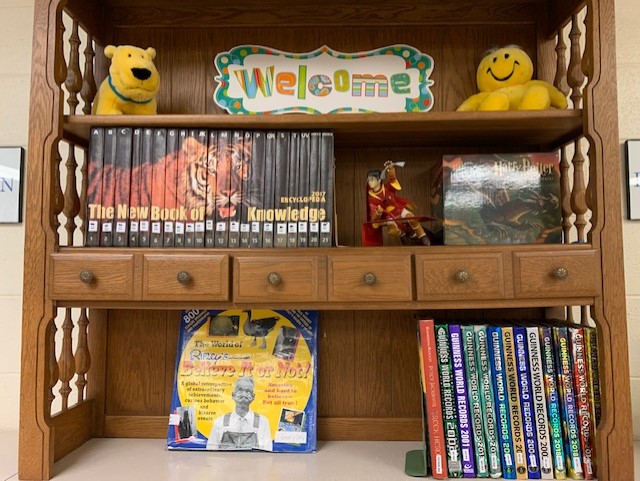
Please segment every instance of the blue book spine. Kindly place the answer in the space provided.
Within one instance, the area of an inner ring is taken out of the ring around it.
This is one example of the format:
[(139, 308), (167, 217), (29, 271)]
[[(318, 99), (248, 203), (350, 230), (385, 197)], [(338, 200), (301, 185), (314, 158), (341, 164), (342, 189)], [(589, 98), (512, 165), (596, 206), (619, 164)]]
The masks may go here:
[(535, 423), (535, 416), (531, 382), (529, 369), (530, 369), (528, 356), (526, 327), (514, 327), (514, 333), (516, 349), (517, 368), (521, 409), (522, 415), (523, 428), (525, 436), (525, 450), (527, 458), (528, 479), (541, 479), (537, 440), (537, 431)]
[(491, 326), (487, 328), (489, 340), (489, 354), (491, 371), (493, 379), (493, 384), (496, 406), (501, 457), (502, 461), (503, 475), (504, 479), (516, 479), (516, 472), (513, 453), (513, 442), (511, 432), (509, 409), (509, 404), (507, 395), (501, 329), (500, 327)]
[(557, 380), (557, 375), (554, 357), (554, 353), (552, 329), (549, 327), (541, 327), (539, 330), (542, 351), (544, 382), (549, 421), (553, 461), (554, 478), (559, 480), (566, 479), (566, 467), (564, 455), (564, 446), (562, 430), (562, 419)]
[(463, 349), (461, 329), (459, 325), (451, 325), (449, 331), (453, 364), (456, 401), (458, 416), (458, 425), (460, 437), (463, 471), (464, 477), (475, 477), (475, 466), (472, 428), (471, 423), (465, 374)]

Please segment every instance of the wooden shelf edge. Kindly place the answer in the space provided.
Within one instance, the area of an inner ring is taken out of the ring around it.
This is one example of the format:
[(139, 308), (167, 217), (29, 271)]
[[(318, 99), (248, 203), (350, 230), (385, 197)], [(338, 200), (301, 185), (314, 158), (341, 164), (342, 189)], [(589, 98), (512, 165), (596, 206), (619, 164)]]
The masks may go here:
[[(422, 422), (420, 418), (384, 418), (362, 417), (318, 417), (317, 422), (318, 440), (356, 440), (417, 441), (422, 439)], [(168, 426), (168, 416), (106, 415), (104, 436), (122, 438), (152, 438), (161, 439), (166, 438)]]
[(124, 125), (134, 127), (171, 127), (194, 128), (257, 129), (269, 130), (282, 129), (306, 129), (333, 130), (336, 135), (335, 143), (339, 147), (366, 147), (382, 145), (409, 146), (448, 146), (492, 145), (507, 149), (541, 146), (545, 148), (555, 148), (581, 135), (583, 131), (583, 113), (581, 109), (571, 110), (553, 110), (529, 112), (512, 111), (506, 112), (454, 112), (325, 114), (315, 115), (297, 114), (275, 115), (168, 115), (146, 116), (88, 116), (84, 115), (64, 116), (64, 138), (76, 143), (88, 140), (90, 127), (111, 127)]

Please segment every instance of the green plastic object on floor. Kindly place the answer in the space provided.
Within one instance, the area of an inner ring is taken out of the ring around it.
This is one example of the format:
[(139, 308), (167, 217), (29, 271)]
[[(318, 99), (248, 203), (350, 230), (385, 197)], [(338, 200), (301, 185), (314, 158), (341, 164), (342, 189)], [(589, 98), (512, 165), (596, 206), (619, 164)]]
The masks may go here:
[(414, 450), (406, 452), (405, 467), (405, 473), (410, 476), (419, 477), (424, 477), (427, 475), (426, 460), (426, 453), (424, 449), (419, 450)]

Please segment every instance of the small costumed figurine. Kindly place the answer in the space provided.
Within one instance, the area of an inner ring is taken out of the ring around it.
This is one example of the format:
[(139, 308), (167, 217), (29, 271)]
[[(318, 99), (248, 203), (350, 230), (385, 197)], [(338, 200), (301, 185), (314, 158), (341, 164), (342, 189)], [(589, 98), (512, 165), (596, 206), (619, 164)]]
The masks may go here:
[(418, 217), (414, 214), (415, 204), (409, 200), (396, 194), (402, 189), (396, 175), (395, 166), (403, 167), (405, 162), (398, 162), (386, 161), (382, 171), (375, 169), (367, 172), (367, 221), (363, 226), (363, 245), (368, 246), (382, 246), (382, 227), (386, 227), (390, 235), (399, 238), (403, 245), (430, 245), (430, 239), (420, 222), (422, 220), (433, 220), (429, 217), (422, 216)]

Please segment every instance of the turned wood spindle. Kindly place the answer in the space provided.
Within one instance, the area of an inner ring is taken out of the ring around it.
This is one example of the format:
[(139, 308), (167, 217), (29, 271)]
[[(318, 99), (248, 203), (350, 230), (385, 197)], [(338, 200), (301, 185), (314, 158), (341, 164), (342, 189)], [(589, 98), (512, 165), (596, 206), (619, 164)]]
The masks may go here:
[(67, 68), (64, 56), (64, 35), (65, 29), (63, 21), (63, 13), (62, 2), (58, 7), (58, 9), (56, 13), (57, 33), (55, 44), (54, 78), (57, 85), (61, 87), (66, 80), (67, 76)]
[(62, 411), (68, 410), (68, 403), (69, 395), (72, 390), (70, 386), (70, 382), (75, 373), (75, 362), (72, 347), (72, 339), (73, 323), (71, 315), (71, 308), (66, 308), (65, 318), (62, 326), (63, 334), (62, 348), (58, 363), (60, 375), (60, 380), (62, 384), (59, 390), (61, 395), (62, 407)]
[(69, 106), (69, 111), (70, 115), (75, 115), (77, 107), (79, 103), (78, 96), (83, 83), (79, 62), (79, 48), (81, 43), (78, 31), (78, 22), (74, 18), (73, 22), (72, 31), (69, 41), (70, 45), (70, 51), (65, 84), (68, 92), (67, 102)]
[(97, 92), (97, 89), (94, 72), (94, 64), (95, 52), (93, 46), (93, 36), (87, 32), (87, 43), (84, 52), (85, 61), (82, 82), (82, 87), (80, 93), (84, 103), (83, 112), (86, 115), (91, 115), (92, 103)]
[(61, 186), (60, 167), (62, 159), (58, 149), (59, 143), (53, 147), (54, 151), (52, 157), (52, 172), (53, 174), (51, 178), (53, 183), (52, 190), (53, 195), (52, 202), (52, 226), (55, 238), (56, 245), (60, 245), (58, 228), (60, 227), (59, 216), (63, 212), (64, 204), (64, 195)]
[(82, 245), (84, 245), (86, 233), (86, 209), (87, 189), (88, 179), (87, 181), (88, 169), (88, 149), (82, 149), (83, 155), (83, 160), (81, 170), (81, 180), (80, 207), (78, 214), (79, 219), (81, 220), (80, 231), (82, 235)]
[(55, 336), (57, 329), (55, 323), (55, 319), (52, 319), (47, 328), (47, 341), (49, 345), (48, 361), (49, 375), (49, 413), (51, 410), (51, 404), (55, 399), (54, 388), (59, 379), (59, 372), (55, 349)]
[(82, 402), (84, 399), (84, 392), (87, 384), (86, 375), (88, 372), (91, 364), (91, 360), (88, 345), (87, 336), (89, 321), (86, 308), (82, 308), (78, 322), (78, 338), (75, 356), (76, 370), (77, 377), (76, 384), (78, 395), (78, 402)]
[(557, 41), (555, 49), (557, 62), (556, 69), (556, 74), (554, 80), (554, 86), (557, 88), (566, 96), (570, 93), (570, 90), (567, 79), (567, 74), (566, 53), (567, 47), (565, 42), (563, 29), (559, 29), (557, 33)]
[(576, 217), (574, 223), (577, 230), (577, 240), (581, 243), (586, 242), (585, 229), (587, 223), (585, 215), (588, 210), (585, 199), (586, 192), (586, 188), (584, 176), (584, 164), (585, 160), (582, 153), (581, 137), (574, 142), (574, 155), (572, 161), (574, 171), (573, 174), (573, 186), (571, 194), (571, 207)]
[[(571, 219), (572, 213), (570, 201), (571, 184), (570, 177), (570, 164), (567, 156), (566, 145), (560, 149), (560, 183), (561, 197), (562, 219), (564, 243), (570, 243), (570, 234), (572, 226)], [(566, 96), (571, 92), (567, 80), (567, 68), (565, 55), (567, 48), (564, 39), (564, 33), (561, 27), (557, 33), (557, 42), (555, 50), (557, 62), (556, 69), (556, 74), (554, 80), (554, 86), (557, 88)]]
[(76, 176), (77, 163), (75, 157), (75, 146), (72, 144), (68, 144), (68, 153), (67, 160), (65, 164), (66, 168), (66, 179), (64, 197), (64, 213), (66, 217), (66, 222), (65, 227), (67, 235), (67, 246), (74, 246), (73, 235), (77, 227), (75, 221), (80, 209), (80, 201), (77, 193)]
[(569, 35), (570, 41), (570, 60), (568, 70), (568, 86), (572, 89), (570, 97), (575, 109), (581, 108), (582, 96), (582, 87), (585, 77), (582, 68), (582, 59), (580, 43), (581, 32), (579, 26), (578, 17), (576, 13), (572, 17), (572, 27)]

